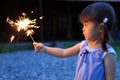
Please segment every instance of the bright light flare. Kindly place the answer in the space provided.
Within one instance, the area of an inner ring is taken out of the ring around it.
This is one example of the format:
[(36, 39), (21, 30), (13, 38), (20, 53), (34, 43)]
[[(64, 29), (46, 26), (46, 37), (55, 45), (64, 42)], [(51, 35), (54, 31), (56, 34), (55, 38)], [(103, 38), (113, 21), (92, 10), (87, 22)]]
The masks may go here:
[(40, 20), (44, 19), (43, 18), (43, 16), (39, 17)]
[(7, 22), (18, 31), (18, 32), (22, 30), (26, 31), (32, 28), (39, 28), (41, 26), (36, 26), (36, 23), (37, 19), (30, 20), (28, 17), (26, 19), (26, 14), (24, 13), (23, 12), (21, 17), (19, 17), (19, 19), (14, 22), (13, 20), (9, 19), (9, 18), (8, 16), (6, 22)]
[(26, 36), (29, 36), (35, 33), (34, 32), (33, 30), (27, 30), (26, 34), (28, 35)]
[(11, 42), (14, 40), (15, 36), (13, 34), (10, 39), (9, 43), (13, 43)]
[(27, 30), (26, 34), (27, 34), (28, 37), (29, 35), (34, 43), (35, 41), (32, 36), (32, 34), (35, 32), (32, 30)]
[(36, 25), (36, 19), (32, 20), (31, 20), (28, 18), (26, 18), (22, 20), (22, 18), (21, 18), (14, 24), (17, 26), (17, 30), (18, 32), (22, 30), (26, 31), (30, 28), (40, 28), (38, 26), (34, 26)]
[[(37, 19), (30, 20), (28, 17), (27, 18), (25, 13), (22, 13), (22, 17), (21, 15), (18, 20), (14, 21), (10, 19), (8, 18), (10, 17), (7, 17), (6, 22), (7, 22), (19, 32), (21, 31), (25, 31), (27, 36), (30, 36), (34, 42), (34, 40), (33, 37), (31, 35), (34, 33), (33, 28), (38, 28), (41, 26), (36, 26), (36, 23)], [(43, 18), (42, 16), (41, 19)]]

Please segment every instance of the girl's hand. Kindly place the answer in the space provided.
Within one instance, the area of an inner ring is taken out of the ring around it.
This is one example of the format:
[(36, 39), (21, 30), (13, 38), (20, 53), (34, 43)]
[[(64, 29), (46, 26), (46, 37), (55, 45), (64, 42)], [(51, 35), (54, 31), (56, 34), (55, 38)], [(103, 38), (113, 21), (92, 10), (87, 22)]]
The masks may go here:
[(45, 50), (45, 46), (41, 43), (33, 42), (33, 44), (35, 52), (44, 52)]

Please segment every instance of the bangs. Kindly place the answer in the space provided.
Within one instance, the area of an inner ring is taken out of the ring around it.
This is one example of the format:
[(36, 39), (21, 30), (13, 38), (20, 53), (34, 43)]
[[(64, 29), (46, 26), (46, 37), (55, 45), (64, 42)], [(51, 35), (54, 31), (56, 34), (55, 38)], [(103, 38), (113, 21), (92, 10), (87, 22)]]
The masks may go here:
[(80, 15), (80, 22), (82, 23), (90, 21), (93, 21), (94, 20), (90, 14), (83, 14), (85, 15)]
[[(94, 21), (95, 19), (95, 13), (93, 9), (95, 9), (90, 5), (87, 7), (81, 12), (80, 17), (80, 22), (81, 22), (84, 23), (82, 22)], [(91, 9), (91, 7), (92, 7), (92, 8)]]

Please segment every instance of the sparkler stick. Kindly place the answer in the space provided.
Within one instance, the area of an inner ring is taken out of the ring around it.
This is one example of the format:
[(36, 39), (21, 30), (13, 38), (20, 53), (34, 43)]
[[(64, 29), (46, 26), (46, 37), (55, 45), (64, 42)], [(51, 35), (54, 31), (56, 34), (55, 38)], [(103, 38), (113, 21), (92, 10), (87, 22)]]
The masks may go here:
[(35, 41), (30, 33), (29, 37), (30, 36), (33, 42), (35, 42)]
[(35, 42), (34, 37), (33, 39), (32, 34), (35, 32), (33, 30), (29, 30), (26, 32), (27, 36), (30, 36), (33, 42)]

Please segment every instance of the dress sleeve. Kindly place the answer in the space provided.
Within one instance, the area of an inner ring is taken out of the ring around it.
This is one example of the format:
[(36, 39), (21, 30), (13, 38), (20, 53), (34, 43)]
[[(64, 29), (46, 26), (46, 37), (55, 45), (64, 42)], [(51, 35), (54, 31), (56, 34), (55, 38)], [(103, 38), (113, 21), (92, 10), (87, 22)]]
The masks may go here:
[(105, 52), (104, 51), (103, 58), (106, 56), (104, 55), (107, 55), (109, 53), (109, 54), (113, 54), (117, 59), (117, 56), (115, 51), (111, 46), (109, 49), (108, 47), (108, 53)]
[(84, 40), (80, 42), (81, 47), (88, 44), (88, 41), (86, 40)]

